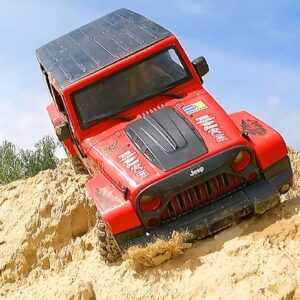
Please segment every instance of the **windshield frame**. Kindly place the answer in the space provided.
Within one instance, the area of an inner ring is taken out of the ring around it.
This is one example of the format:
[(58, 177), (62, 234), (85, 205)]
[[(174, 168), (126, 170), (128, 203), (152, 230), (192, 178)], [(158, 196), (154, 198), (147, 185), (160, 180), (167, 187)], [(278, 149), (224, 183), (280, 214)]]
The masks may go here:
[[(70, 94), (71, 101), (73, 106), (81, 129), (84, 130), (89, 128), (97, 124), (101, 121), (107, 119), (124, 111), (129, 108), (148, 100), (158, 94), (163, 93), (192, 79), (193, 78), (192, 74), (186, 64), (184, 60), (180, 54), (176, 46), (169, 46), (162, 49), (154, 54), (148, 56), (121, 69), (101, 78), (81, 88), (74, 91)], [(144, 97), (136, 100), (127, 105), (120, 107), (120, 109), (108, 112), (105, 114), (103, 114), (98, 118), (89, 122), (83, 122), (74, 96), (78, 93), (90, 88), (94, 85), (96, 85), (100, 82), (104, 80), (108, 80), (112, 77), (118, 73), (125, 71), (135, 66), (159, 55), (171, 49), (173, 49), (175, 52), (186, 73), (185, 77), (181, 79), (176, 81), (170, 85), (167, 85), (166, 87)]]

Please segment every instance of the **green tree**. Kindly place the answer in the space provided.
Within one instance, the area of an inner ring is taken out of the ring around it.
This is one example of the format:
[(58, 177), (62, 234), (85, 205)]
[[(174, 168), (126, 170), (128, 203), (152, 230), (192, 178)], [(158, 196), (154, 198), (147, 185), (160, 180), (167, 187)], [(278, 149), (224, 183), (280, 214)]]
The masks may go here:
[(20, 178), (24, 175), (23, 170), (23, 164), (19, 156), (16, 148), (15, 145), (8, 141), (4, 141), (0, 146), (0, 184), (7, 183), (16, 180)]
[(35, 145), (35, 150), (33, 151), (20, 149), (20, 153), (21, 161), (23, 162), (23, 166), (24, 172), (25, 177), (35, 176), (39, 171), (48, 169), (52, 169), (56, 168), (59, 161), (55, 156), (55, 151), (57, 147), (57, 143), (49, 136), (45, 136), (39, 141)]
[(5, 141), (0, 145), (0, 184), (4, 184), (21, 178), (33, 176), (39, 172), (43, 170), (56, 168), (59, 162), (59, 159), (55, 157), (55, 151), (58, 145), (51, 137), (45, 136), (35, 144), (35, 150), (30, 150), (18, 149), (11, 142)]

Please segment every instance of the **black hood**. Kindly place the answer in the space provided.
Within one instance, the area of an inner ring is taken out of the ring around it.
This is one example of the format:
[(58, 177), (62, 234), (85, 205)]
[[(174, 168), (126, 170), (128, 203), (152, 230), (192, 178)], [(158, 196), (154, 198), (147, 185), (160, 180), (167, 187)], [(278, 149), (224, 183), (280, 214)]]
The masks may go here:
[(167, 171), (172, 169), (193, 159), (206, 153), (207, 149), (202, 139), (192, 125), (182, 116), (173, 109), (169, 108), (163, 108), (163, 109), (148, 115), (126, 127), (125, 131), (135, 145), (148, 160), (163, 171)]

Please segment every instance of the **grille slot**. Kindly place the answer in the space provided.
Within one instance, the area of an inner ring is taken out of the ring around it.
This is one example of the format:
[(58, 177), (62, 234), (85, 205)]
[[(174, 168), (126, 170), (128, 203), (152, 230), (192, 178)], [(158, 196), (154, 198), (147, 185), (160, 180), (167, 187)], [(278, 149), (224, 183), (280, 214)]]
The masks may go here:
[(245, 182), (242, 178), (236, 175), (226, 174), (221, 174), (182, 192), (177, 194), (171, 198), (166, 208), (162, 214), (162, 221), (167, 221), (167, 220), (176, 218), (181, 215), (183, 215), (213, 200), (223, 197), (224, 195), (232, 193), (238, 189), (244, 186)]

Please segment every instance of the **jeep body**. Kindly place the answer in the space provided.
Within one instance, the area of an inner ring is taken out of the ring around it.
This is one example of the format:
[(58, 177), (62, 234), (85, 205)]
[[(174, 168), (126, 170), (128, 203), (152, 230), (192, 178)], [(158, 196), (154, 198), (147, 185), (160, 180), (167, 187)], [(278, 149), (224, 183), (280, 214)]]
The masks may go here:
[(37, 49), (37, 57), (54, 102), (47, 109), (58, 136), (70, 157), (78, 157), (91, 176), (87, 187), (96, 204), (98, 212), (121, 249), (135, 243), (146, 242), (159, 235), (170, 236), (173, 231), (189, 230), (195, 238), (204, 237), (225, 228), (247, 215), (263, 213), (278, 204), (280, 194), (287, 192), (292, 184), (292, 173), (286, 144), (280, 134), (259, 119), (245, 111), (228, 114), (204, 88), (202, 78), (208, 70), (205, 59), (201, 57), (191, 62), (175, 36), (159, 25), (136, 13), (126, 9), (120, 9), (75, 30)]

